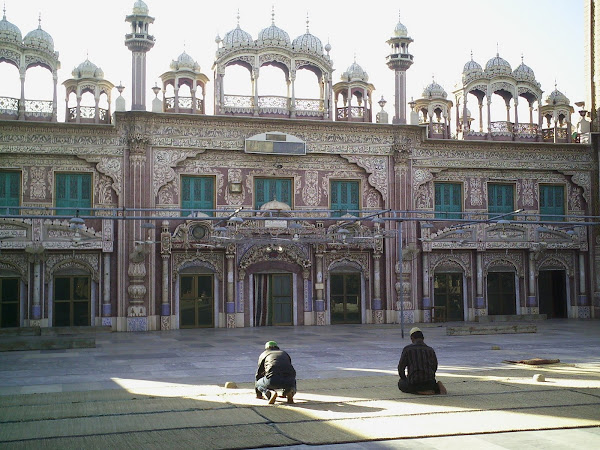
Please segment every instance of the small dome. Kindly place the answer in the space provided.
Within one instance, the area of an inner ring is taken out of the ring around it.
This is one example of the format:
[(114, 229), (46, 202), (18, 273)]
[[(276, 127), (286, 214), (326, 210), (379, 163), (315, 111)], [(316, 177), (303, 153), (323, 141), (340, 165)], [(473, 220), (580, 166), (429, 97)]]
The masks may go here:
[(136, 15), (148, 15), (149, 11), (148, 7), (142, 0), (138, 0), (134, 3), (133, 10), (133, 14)]
[(513, 75), (518, 81), (528, 81), (532, 82), (535, 81), (535, 75), (533, 71), (530, 67), (526, 65), (523, 62), (514, 70)]
[(224, 48), (230, 48), (235, 46), (244, 45), (250, 45), (254, 42), (251, 34), (241, 29), (238, 23), (237, 28), (226, 33), (222, 41)]
[(291, 210), (291, 206), (286, 203), (278, 201), (275, 199), (273, 200), (263, 204), (260, 208), (260, 210), (268, 210), (283, 211), (287, 211)]
[(498, 55), (487, 62), (485, 70), (485, 74), (491, 77), (506, 75), (512, 75), (512, 69), (509, 63)]
[(341, 79), (345, 81), (359, 80), (367, 82), (369, 78), (367, 72), (363, 70), (361, 66), (355, 62), (341, 75)]
[(273, 22), (270, 27), (264, 29), (259, 33), (257, 41), (257, 45), (283, 45), (290, 46), (290, 39), (288, 33), (283, 30), (278, 28)]
[(400, 20), (399, 20), (394, 30), (394, 36), (397, 37), (407, 37), (408, 35), (407, 27), (400, 22)]
[(54, 52), (54, 45), (53, 38), (47, 32), (42, 29), (40, 24), (38, 28), (28, 33), (23, 40), (23, 44), (28, 47), (33, 48), (39, 49), (46, 50), (50, 52)]
[(446, 99), (447, 95), (446, 91), (437, 83), (434, 80), (430, 85), (425, 88), (422, 94), (422, 98), (442, 98)]
[(200, 70), (199, 64), (189, 55), (184, 51), (177, 59), (171, 62), (170, 67), (173, 70), (179, 70), (188, 69), (194, 71)]
[(555, 88), (555, 90), (551, 93), (550, 93), (546, 99), (546, 103), (550, 105), (556, 105), (560, 104), (565, 105), (569, 105), (570, 101), (563, 93), (559, 91)]
[(323, 47), (321, 41), (315, 36), (311, 34), (307, 31), (304, 35), (299, 36), (292, 42), (292, 46), (295, 50), (300, 51), (304, 51), (319, 54), (323, 54)]
[(16, 26), (6, 20), (6, 15), (5, 12), (2, 19), (0, 22), (0, 42), (5, 42), (22, 44), (22, 35), (20, 29)]
[(73, 77), (78, 78), (103, 78), (104, 76), (103, 70), (87, 59), (73, 70), (72, 73)]
[(464, 85), (472, 80), (477, 79), (483, 77), (484, 73), (482, 68), (475, 60), (474, 62), (473, 58), (471, 54), (471, 60), (467, 62), (464, 66), (462, 74), (462, 80)]

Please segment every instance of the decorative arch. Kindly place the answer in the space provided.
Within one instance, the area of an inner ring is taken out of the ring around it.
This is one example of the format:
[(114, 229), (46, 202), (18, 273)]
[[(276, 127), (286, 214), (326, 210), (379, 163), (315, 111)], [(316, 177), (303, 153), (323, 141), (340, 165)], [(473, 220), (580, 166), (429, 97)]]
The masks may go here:
[(355, 268), (363, 274), (365, 280), (368, 280), (370, 275), (368, 254), (364, 253), (352, 253), (343, 255), (339, 255), (328, 253), (325, 257), (325, 265), (326, 269), (324, 274), (324, 278), (328, 278), (329, 273), (337, 268), (348, 266)]
[(29, 278), (29, 265), (27, 261), (25, 256), (15, 255), (11, 255), (11, 260), (4, 259), (0, 259), (0, 273), (4, 271), (15, 273), (21, 280), (24, 284), (28, 284)]
[(99, 267), (99, 258), (97, 255), (89, 254), (84, 254), (82, 255), (55, 255), (51, 256), (46, 260), (45, 275), (46, 280), (51, 280), (54, 274), (60, 270), (75, 269), (80, 269), (90, 274), (94, 282), (99, 282), (100, 278)]
[(266, 261), (283, 261), (292, 263), (298, 265), (304, 270), (311, 268), (311, 262), (302, 251), (300, 248), (292, 244), (284, 244), (282, 252), (277, 252), (272, 250), (268, 244), (261, 244), (250, 247), (241, 257), (239, 264), (240, 274), (245, 274), (246, 269), (257, 262)]
[(559, 254), (553, 254), (545, 257), (540, 260), (537, 265), (537, 269), (538, 275), (541, 270), (548, 269), (554, 269), (565, 270), (570, 278), (574, 275), (574, 266), (572, 253), (571, 255)]
[[(223, 259), (222, 254), (212, 253), (189, 254), (185, 253), (175, 253), (173, 256), (173, 262), (174, 272), (178, 275), (184, 270), (191, 267), (199, 267), (207, 269), (215, 274), (220, 281), (223, 281)], [(172, 281), (175, 282), (177, 277), (173, 277)]]

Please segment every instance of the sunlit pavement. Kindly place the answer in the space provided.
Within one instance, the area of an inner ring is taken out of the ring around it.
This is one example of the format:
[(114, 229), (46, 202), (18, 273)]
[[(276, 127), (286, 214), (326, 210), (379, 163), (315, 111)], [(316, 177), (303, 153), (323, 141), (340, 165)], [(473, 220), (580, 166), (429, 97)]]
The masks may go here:
[[(368, 448), (600, 448), (600, 321), (539, 321), (537, 334), (446, 336), (446, 327), (422, 325), (426, 342), (436, 349), (440, 365), (438, 376), (450, 391), (448, 396), (413, 396), (398, 392), (396, 368), (402, 347), (409, 342), (406, 329), (403, 340), (400, 325), (349, 325), (325, 327), (187, 330), (146, 333), (98, 333), (96, 348), (89, 349), (0, 353), (0, 448), (202, 448), (303, 447), (359, 449)], [(256, 361), (266, 340), (275, 340), (291, 355), (298, 374), (299, 391), (293, 405), (282, 399), (272, 406), (254, 396), (253, 384)], [(502, 362), (532, 358), (560, 359), (559, 365), (525, 366)], [(237, 389), (224, 389), (225, 381), (236, 382)], [(535, 374), (544, 374), (545, 382), (534, 381)]]

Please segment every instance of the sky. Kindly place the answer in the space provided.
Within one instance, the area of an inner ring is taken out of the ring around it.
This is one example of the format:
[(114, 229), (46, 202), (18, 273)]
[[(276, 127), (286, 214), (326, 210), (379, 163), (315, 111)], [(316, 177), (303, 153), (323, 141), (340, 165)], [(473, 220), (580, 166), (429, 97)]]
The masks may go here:
[[(304, 0), (300, 2), (285, 0), (224, 1), (146, 0), (150, 15), (156, 19), (149, 29), (157, 42), (147, 55), (148, 111), (154, 95), (150, 89), (169, 66), (184, 50), (198, 62), (210, 81), (207, 86), (207, 114), (213, 114), (214, 77), (212, 67), (217, 47), (215, 35), (223, 36), (236, 27), (238, 10), (240, 26), (256, 39), (261, 30), (270, 26), (273, 7), (276, 25), (287, 32), (292, 40), (306, 31), (307, 13), (310, 32), (325, 44), (329, 41), (335, 70), (333, 80), (338, 82), (342, 73), (355, 61), (369, 74), (369, 82), (375, 85), (373, 110), (381, 110), (376, 103), (382, 96), (389, 102), (384, 109), (393, 117), (394, 78), (385, 61), (390, 49), (386, 42), (392, 35), (399, 18), (414, 41), (408, 49), (414, 56), (414, 63), (407, 73), (407, 98), (420, 98), (423, 90), (433, 79), (445, 89), (451, 101), (465, 63), (472, 58), (482, 66), (498, 52), (515, 69), (523, 60), (534, 72), (544, 91), (544, 98), (557, 87), (573, 103), (585, 98), (583, 62), (583, 0), (431, 0), (418, 2), (413, 0), (377, 0), (363, 3), (322, 0)], [(131, 54), (124, 44), (124, 36), (131, 30), (124, 17), (132, 12), (134, 0), (4, 0), (6, 19), (20, 29), (23, 36), (37, 27), (40, 14), (42, 28), (52, 36), (62, 65), (58, 75), (59, 120), (64, 120), (65, 91), (61, 83), (72, 77), (71, 71), (87, 58), (103, 70), (107, 79), (116, 85), (123, 83), (127, 109), (131, 107)], [(40, 68), (26, 76), (26, 99), (52, 99), (51, 77)], [(19, 80), (15, 70), (3, 62), (0, 66), (0, 96), (19, 96)], [(251, 82), (240, 79), (240, 73), (226, 74), (226, 94), (248, 94)], [(261, 73), (259, 93), (276, 95), (268, 78), (279, 75)], [(112, 103), (119, 93), (114, 89)]]

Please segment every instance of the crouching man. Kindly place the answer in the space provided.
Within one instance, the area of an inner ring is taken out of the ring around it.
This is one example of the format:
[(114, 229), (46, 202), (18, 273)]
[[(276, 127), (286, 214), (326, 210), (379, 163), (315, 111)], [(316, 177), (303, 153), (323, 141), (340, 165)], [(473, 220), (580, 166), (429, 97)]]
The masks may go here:
[(400, 378), (398, 386), (402, 392), (416, 394), (447, 394), (447, 391), (441, 381), (436, 382), (435, 378), (435, 374), (438, 367), (438, 363), (435, 351), (424, 343), (424, 336), (422, 332), (419, 328), (415, 327), (410, 330), (411, 344), (407, 345), (403, 350), (398, 365), (398, 371)]
[(265, 349), (259, 357), (255, 380), (256, 378), (255, 389), (257, 398), (263, 398), (263, 394), (269, 401), (269, 404), (274, 404), (277, 396), (276, 389), (283, 389), (283, 396), (287, 398), (287, 403), (294, 403), (293, 398), (296, 392), (296, 373), (288, 353), (280, 349), (275, 341), (268, 341), (265, 345)]

